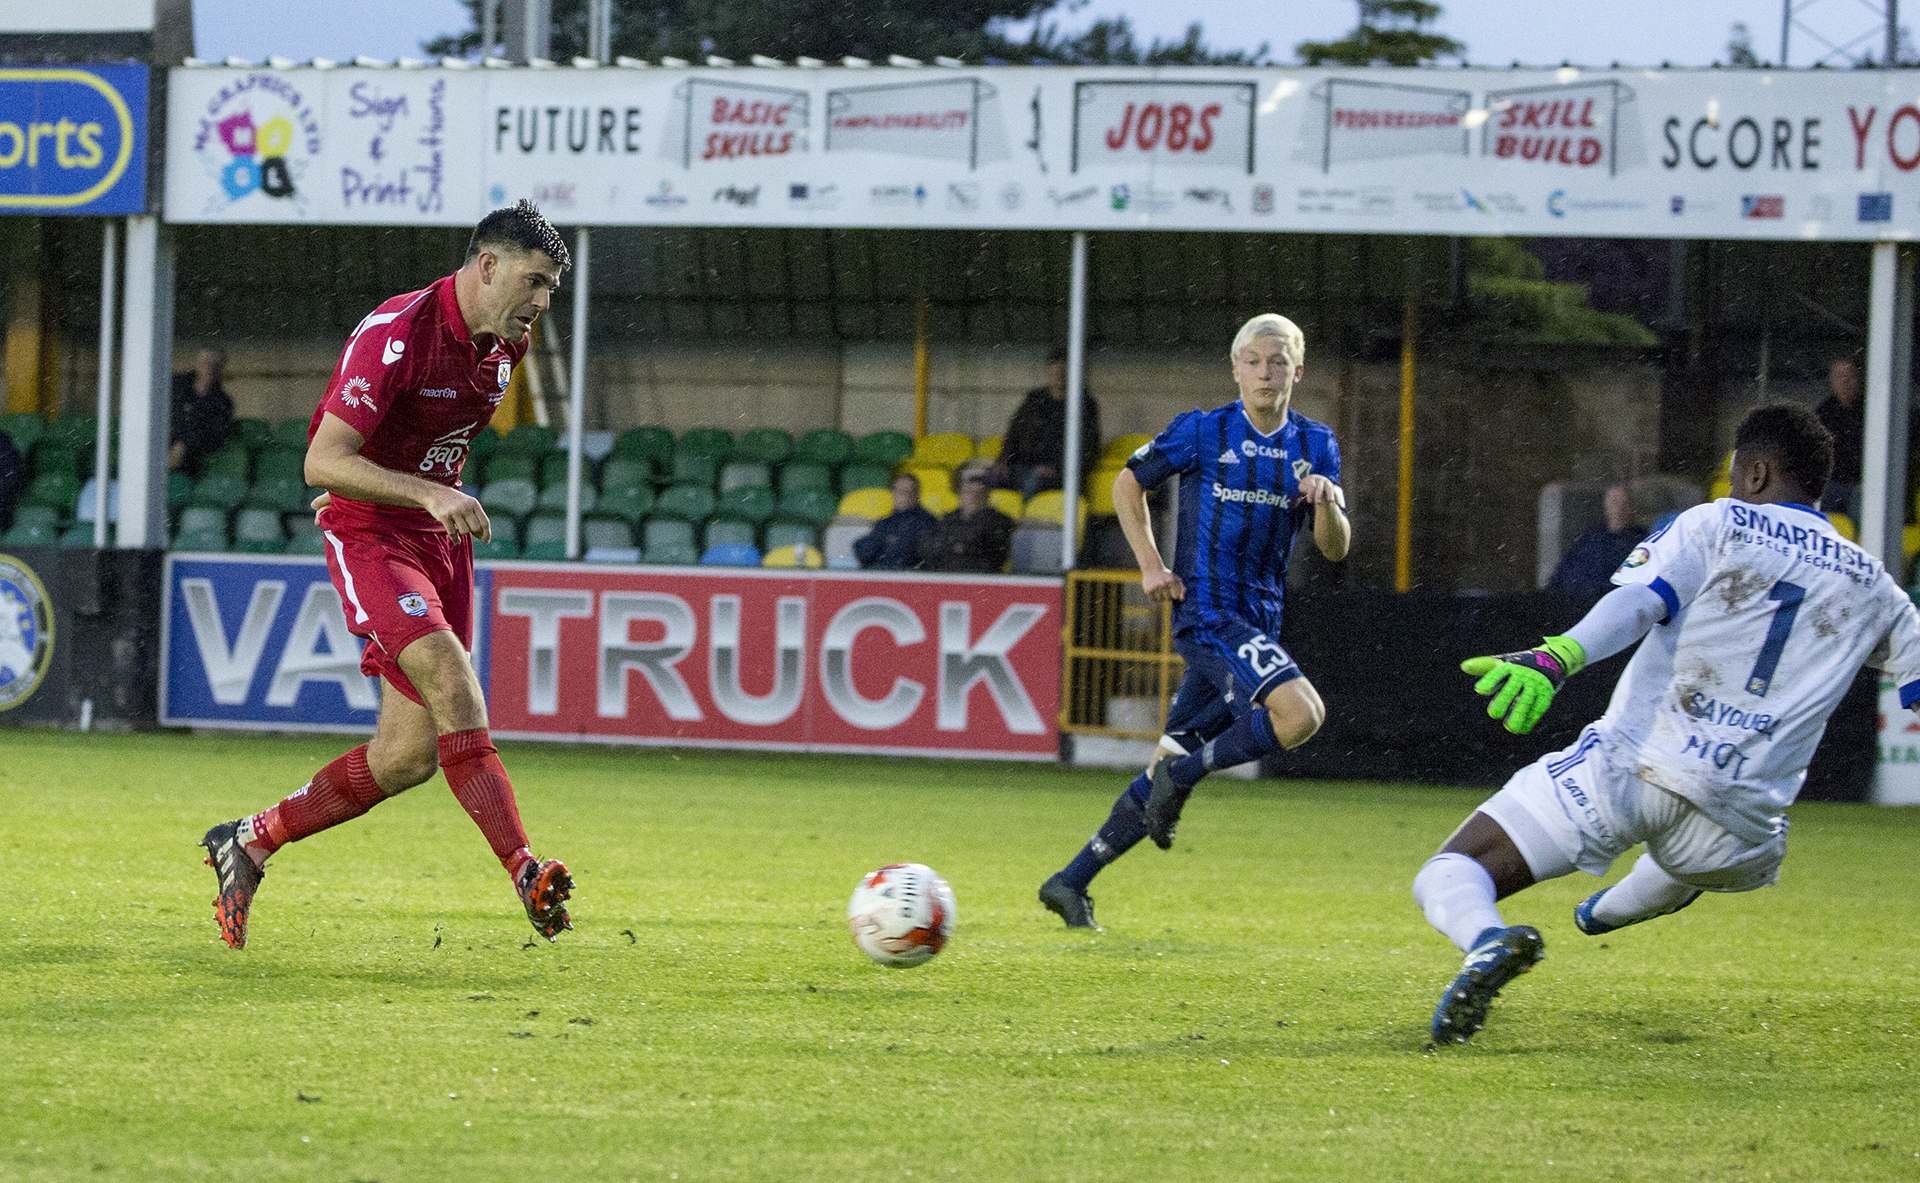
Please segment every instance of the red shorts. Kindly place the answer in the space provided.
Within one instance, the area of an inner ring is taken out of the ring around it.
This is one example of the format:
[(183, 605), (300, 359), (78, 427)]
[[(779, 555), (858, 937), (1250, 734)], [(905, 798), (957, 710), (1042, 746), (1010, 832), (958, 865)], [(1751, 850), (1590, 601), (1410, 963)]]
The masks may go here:
[(340, 596), (351, 633), (368, 640), (360, 665), (366, 675), (383, 677), (410, 700), (425, 705), (417, 690), (400, 668), (397, 655), (416, 639), (438, 630), (450, 630), (470, 652), (473, 634), (473, 566), (471, 542), (441, 534), (405, 529), (390, 529), (376, 533), (362, 528), (329, 526), (324, 530), (327, 564), (332, 581)]

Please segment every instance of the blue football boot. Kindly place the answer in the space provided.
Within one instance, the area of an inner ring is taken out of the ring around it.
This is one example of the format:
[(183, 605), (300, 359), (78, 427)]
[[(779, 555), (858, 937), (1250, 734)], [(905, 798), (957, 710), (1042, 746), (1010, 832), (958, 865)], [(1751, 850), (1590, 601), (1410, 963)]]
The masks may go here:
[(1667, 909), (1617, 924), (1610, 924), (1594, 917), (1594, 909), (1610, 887), (1593, 894), (1576, 906), (1574, 913), (1576, 925), (1582, 933), (1591, 936), (1601, 935), (1651, 919), (1675, 913), (1693, 904), (1703, 893), (1697, 890), (1688, 895), (1683, 901)]
[(1529, 925), (1488, 929), (1479, 934), (1460, 971), (1448, 987), (1433, 1017), (1430, 1039), (1437, 1045), (1467, 1042), (1473, 1034), (1482, 1029), (1492, 1001), (1509, 981), (1531, 969), (1543, 957), (1544, 943), (1538, 931)]

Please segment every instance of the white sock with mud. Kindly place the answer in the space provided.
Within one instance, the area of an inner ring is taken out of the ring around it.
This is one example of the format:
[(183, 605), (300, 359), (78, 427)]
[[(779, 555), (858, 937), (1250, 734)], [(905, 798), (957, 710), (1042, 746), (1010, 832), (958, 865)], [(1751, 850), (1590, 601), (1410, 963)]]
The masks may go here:
[(1474, 939), (1487, 928), (1505, 926), (1496, 906), (1496, 890), (1492, 877), (1483, 865), (1468, 855), (1457, 853), (1443, 853), (1433, 857), (1421, 869), (1413, 882), (1413, 892), (1429, 923), (1464, 952), (1470, 950)]
[(1650, 855), (1643, 853), (1626, 877), (1607, 890), (1593, 909), (1594, 917), (1604, 923), (1616, 927), (1669, 911), (1685, 903), (1698, 890), (1673, 878), (1657, 865)]

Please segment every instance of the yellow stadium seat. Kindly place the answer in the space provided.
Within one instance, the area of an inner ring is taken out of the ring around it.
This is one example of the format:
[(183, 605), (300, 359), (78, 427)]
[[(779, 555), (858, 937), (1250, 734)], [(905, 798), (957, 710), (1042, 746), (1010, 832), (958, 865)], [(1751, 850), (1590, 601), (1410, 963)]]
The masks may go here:
[(1017, 521), (1022, 517), (1024, 500), (1018, 490), (1011, 489), (994, 489), (989, 494), (989, 505)]
[(1903, 527), (1902, 543), (1904, 559), (1911, 560), (1916, 553), (1920, 553), (1920, 525), (1909, 524)]
[(1116, 513), (1113, 496), (1113, 486), (1121, 467), (1103, 467), (1088, 475), (1085, 490), (1091, 512), (1100, 515), (1111, 515)]
[(984, 438), (978, 445), (975, 452), (976, 458), (990, 461), (997, 460), (1001, 453), (1003, 445), (1003, 437), (997, 435)]
[(778, 546), (765, 554), (761, 565), (765, 568), (781, 568), (792, 569), (797, 568), (818, 569), (824, 567), (824, 560), (820, 551), (815, 546)]
[(943, 516), (955, 510), (959, 504), (959, 497), (945, 486), (937, 487), (923, 481), (921, 492), (921, 506), (936, 516)]
[(910, 466), (928, 465), (954, 469), (972, 459), (975, 453), (973, 441), (963, 433), (938, 433), (921, 437), (915, 443), (913, 453), (906, 463)]
[[(1058, 490), (1050, 490), (1039, 493), (1024, 505), (1023, 519), (1048, 521), (1058, 525), (1064, 525), (1064, 494)], [(1088, 510), (1086, 498), (1077, 498), (1078, 516), (1078, 530), (1084, 531)]]
[(1124, 465), (1124, 461), (1142, 446), (1150, 442), (1152, 437), (1142, 434), (1128, 434), (1113, 438), (1102, 449), (1102, 466), (1118, 467)]
[(1849, 541), (1858, 542), (1858, 531), (1855, 523), (1851, 517), (1843, 513), (1835, 512), (1828, 515), (1836, 531)]
[(1708, 499), (1712, 501), (1727, 498), (1731, 496), (1730, 482), (1723, 476), (1712, 484), (1708, 492)]
[(892, 499), (890, 489), (868, 488), (851, 491), (841, 498), (837, 510), (838, 514), (860, 517), (875, 521), (892, 513)]
[(909, 459), (900, 466), (898, 475), (912, 475), (919, 480), (923, 493), (929, 489), (938, 489), (952, 492), (954, 487), (951, 469), (945, 467), (918, 463)]

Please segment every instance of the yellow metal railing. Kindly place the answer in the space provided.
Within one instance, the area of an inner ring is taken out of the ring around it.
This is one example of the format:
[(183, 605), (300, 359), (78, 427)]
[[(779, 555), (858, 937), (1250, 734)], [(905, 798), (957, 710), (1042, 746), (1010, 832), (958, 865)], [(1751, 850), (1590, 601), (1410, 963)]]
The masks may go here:
[(1067, 733), (1149, 739), (1158, 738), (1171, 697), (1184, 670), (1182, 659), (1172, 650), (1171, 603), (1152, 604), (1141, 589), (1137, 571), (1075, 570), (1066, 574), (1061, 729)]

